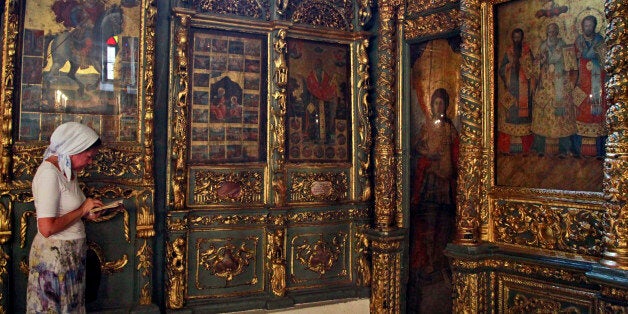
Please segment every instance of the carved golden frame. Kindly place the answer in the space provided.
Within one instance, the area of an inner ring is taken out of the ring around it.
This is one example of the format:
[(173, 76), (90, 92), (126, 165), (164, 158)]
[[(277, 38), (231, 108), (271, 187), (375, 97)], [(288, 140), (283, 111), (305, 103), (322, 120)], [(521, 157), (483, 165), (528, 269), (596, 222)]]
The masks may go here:
[[(473, 207), (478, 208), (477, 222), (472, 223), (479, 227), (479, 239), (486, 242), (493, 242), (513, 250), (531, 250), (569, 257), (578, 256), (585, 259), (593, 260), (602, 255), (604, 247), (604, 193), (597, 192), (561, 190), (500, 186), (496, 184), (496, 105), (496, 53), (497, 27), (495, 20), (497, 6), (509, 2), (497, 0), (481, 2), (481, 10), (477, 12), (481, 18), (481, 28), (463, 28), (463, 41), (466, 36), (481, 39), (481, 51), (469, 51), (477, 46), (467, 44), (463, 50), (463, 83), (461, 96), (462, 137), (462, 152), (473, 146), (473, 155), (461, 153), (462, 164), (476, 165), (477, 169), (472, 168), (462, 169), (459, 175), (463, 185), (472, 183), (478, 188), (459, 190), (459, 209), (472, 205), (468, 202), (474, 199)], [(469, 86), (472, 72), (479, 74), (478, 80)], [(469, 59), (477, 57), (472, 64)]]
[[(124, 212), (124, 223), (121, 231), (124, 235), (122, 241), (127, 242), (136, 247), (137, 269), (138, 274), (135, 278), (139, 299), (134, 301), (141, 305), (152, 304), (152, 238), (155, 234), (154, 224), (153, 133), (155, 46), (155, 21), (157, 14), (156, 4), (151, 0), (140, 0), (133, 9), (139, 18), (137, 32), (138, 44), (137, 75), (137, 92), (136, 99), (139, 120), (136, 128), (137, 140), (128, 142), (105, 142), (95, 163), (80, 174), (87, 194), (109, 199), (126, 199), (125, 204), (129, 210)], [(24, 246), (20, 239), (26, 228), (27, 219), (19, 225), (12, 225), (12, 213), (17, 203), (23, 204), (31, 202), (30, 181), (42, 159), (43, 152), (49, 143), (38, 141), (18, 141), (14, 129), (19, 100), (20, 83), (16, 78), (20, 77), (21, 66), (23, 26), (24, 14), (27, 0), (5, 0), (2, 18), (2, 65), (0, 77), (0, 122), (2, 126), (0, 130), (0, 194), (7, 201), (0, 204), (0, 255), (3, 260), (0, 267), (0, 311), (6, 312), (7, 298), (11, 298), (4, 276), (8, 274), (8, 267), (11, 257), (5, 253), (6, 245)], [(136, 240), (130, 239), (129, 214), (135, 213), (135, 227)], [(98, 221), (106, 221), (113, 217), (107, 216)]]

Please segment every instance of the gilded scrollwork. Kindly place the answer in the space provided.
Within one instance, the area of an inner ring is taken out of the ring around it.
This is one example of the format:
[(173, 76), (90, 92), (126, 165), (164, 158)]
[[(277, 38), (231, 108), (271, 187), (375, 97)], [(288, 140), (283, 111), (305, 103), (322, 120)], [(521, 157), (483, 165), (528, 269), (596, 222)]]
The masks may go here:
[[(125, 253), (120, 259), (111, 261), (107, 261), (105, 254), (103, 250), (97, 243), (92, 241), (87, 242), (88, 249), (95, 253), (99, 261), (101, 266), (101, 270), (103, 274), (110, 274), (118, 272), (121, 272), (128, 262), (128, 257)], [(25, 267), (23, 270), (25, 275), (27, 275), (29, 270), (28, 266), (28, 262), (23, 263)]]
[(150, 191), (146, 191), (146, 192), (139, 194), (136, 199), (137, 204), (136, 217), (136, 225), (137, 237), (142, 238), (149, 238), (155, 235), (154, 225), (155, 217), (152, 208), (152, 194)]
[(372, 11), (373, 1), (371, 0), (359, 0), (358, 3), (359, 8), (358, 9), (358, 22), (361, 27), (363, 27), (371, 20), (372, 16)]
[(173, 217), (171, 213), (169, 213), (166, 220), (166, 223), (168, 231), (183, 231), (187, 229), (188, 225), (188, 219), (187, 215), (182, 217)]
[(358, 84), (357, 82), (359, 103), (358, 108), (359, 112), (358, 117), (358, 134), (359, 138), (356, 152), (359, 166), (358, 170), (358, 174), (362, 191), (359, 197), (361, 201), (367, 201), (371, 199), (372, 193), (372, 184), (369, 173), (371, 161), (370, 154), (372, 143), (372, 139), (370, 117), (370, 106), (368, 98), (371, 87), (369, 69), (369, 59), (367, 50), (369, 43), (369, 39), (363, 39), (358, 45), (357, 50), (358, 72)]
[(12, 235), (12, 228), (11, 215), (13, 203), (9, 201), (7, 206), (2, 202), (0, 202), (0, 244), (4, 244), (8, 242)]
[(369, 240), (367, 236), (362, 231), (367, 227), (362, 225), (355, 234), (356, 242), (355, 246), (356, 250), (356, 271), (357, 269), (356, 283), (357, 285), (366, 287), (370, 286), (371, 282), (371, 265), (370, 261)]
[(304, 0), (290, 2), (289, 9), (288, 19), (295, 23), (312, 25), (345, 30), (353, 30), (352, 20), (354, 15), (354, 6), (353, 1), (334, 1)]
[(188, 45), (188, 30), (190, 17), (186, 15), (179, 15), (179, 24), (176, 29), (175, 42), (176, 46), (175, 65), (175, 71), (178, 78), (178, 91), (176, 101), (174, 105), (174, 114), (171, 158), (173, 163), (172, 168), (172, 204), (175, 210), (180, 210), (184, 209), (185, 201), (185, 178), (187, 167), (186, 163), (187, 149), (187, 118), (188, 94), (188, 85), (189, 81), (188, 72), (188, 57), (187, 53)]
[(141, 152), (137, 151), (124, 151), (107, 147), (103, 147), (100, 152), (96, 157), (95, 162), (89, 165), (82, 173), (83, 177), (89, 177), (93, 174), (98, 174), (99, 176), (120, 177), (127, 175), (139, 176), (143, 174), (141, 168), (144, 158)]
[(7, 267), (9, 263), (10, 257), (10, 256), (6, 254), (2, 248), (0, 248), (0, 284), (4, 284), (5, 282), (5, 278), (8, 273), (8, 269)]
[[(255, 250), (247, 247), (247, 242), (243, 241), (239, 247), (233, 244), (231, 239), (227, 239), (227, 242), (222, 246), (218, 247), (213, 243), (209, 243), (209, 249), (199, 252), (199, 264), (209, 271), (214, 276), (225, 279), (228, 283), (235, 277), (243, 273), (248, 267), (256, 259)], [(259, 239), (256, 237), (249, 237), (246, 239), (250, 241), (256, 246)], [(197, 247), (200, 247), (201, 243), (210, 241), (206, 239), (197, 239)]]
[[(243, 215), (233, 214), (229, 215), (225, 214), (205, 215), (190, 214), (189, 218), (187, 220), (190, 226), (196, 227), (200, 226), (233, 225), (244, 224), (248, 225), (257, 224), (265, 224), (268, 220), (268, 216), (264, 214), (262, 215)], [(187, 228), (187, 224), (181, 229), (175, 229), (178, 230), (183, 230)]]
[(414, 19), (410, 19), (406, 20), (404, 35), (406, 39), (411, 39), (429, 36), (433, 36), (453, 31), (460, 27), (461, 18), (460, 11), (456, 9), (448, 10), (449, 11), (440, 12), (425, 16), (420, 16)]
[[(223, 172), (208, 170), (199, 170), (193, 172), (194, 187), (193, 191), (194, 195), (194, 204), (197, 205), (221, 203), (245, 203), (252, 204), (262, 202), (263, 182), (263, 173), (260, 171)], [(218, 192), (225, 182), (229, 182), (234, 183), (239, 186), (240, 192), (233, 194), (222, 195)]]
[(495, 240), (504, 243), (529, 246), (547, 249), (595, 256), (599, 256), (602, 252), (604, 240), (604, 223), (603, 212), (586, 209), (579, 209), (536, 204), (499, 201), (496, 205), (493, 213)]
[(317, 223), (326, 222), (331, 222), (347, 220), (363, 219), (367, 219), (371, 213), (368, 208), (358, 208), (360, 209), (338, 210), (334, 210), (318, 212), (306, 211), (308, 212), (292, 212), (287, 215), (287, 219), (290, 223), (297, 224)]
[(304, 236), (293, 237), (292, 244), (296, 259), (308, 270), (317, 273), (322, 276), (331, 269), (344, 251), (346, 246), (347, 235), (340, 231), (338, 234), (334, 235), (330, 242), (325, 241), (321, 234), (320, 239), (312, 243)]
[(178, 309), (183, 307), (184, 303), (184, 295), (186, 286), (185, 281), (186, 260), (185, 256), (186, 250), (186, 240), (182, 237), (177, 237), (173, 242), (168, 242), (166, 246), (167, 254), (167, 267), (166, 271), (168, 276), (167, 281), (167, 307), (170, 309)]
[(268, 0), (194, 0), (193, 3), (197, 10), (201, 12), (207, 12), (219, 14), (228, 14), (254, 18), (257, 19), (264, 19), (268, 20), (270, 17), (270, 5)]
[(290, 197), (292, 202), (334, 201), (344, 200), (348, 198), (348, 179), (345, 172), (329, 172), (315, 173), (294, 172), (290, 173), (290, 189), (291, 193)]
[(147, 277), (151, 275), (152, 263), (152, 259), (153, 251), (149, 244), (147, 240), (144, 240), (142, 245), (136, 254), (138, 260), (137, 265), (137, 269), (141, 274), (142, 276)]
[(606, 156), (604, 164), (604, 172), (603, 187), (606, 200), (606, 217), (607, 221), (605, 250), (601, 264), (610, 267), (628, 270), (628, 197), (626, 193), (628, 185), (628, 146), (626, 142), (628, 131), (626, 124), (628, 113), (628, 63), (626, 62), (628, 55), (626, 43), (628, 39), (628, 31), (626, 27), (626, 16), (628, 16), (628, 8), (624, 1), (618, 0), (605, 1), (605, 8), (606, 18), (609, 22), (606, 32), (605, 45), (611, 48), (606, 55), (606, 69), (608, 81), (606, 85), (608, 102), (610, 106), (606, 117), (609, 133), (606, 145)]
[(285, 295), (286, 291), (286, 268), (285, 245), (285, 231), (283, 227), (267, 233), (267, 241), (266, 258), (269, 265), (271, 291), (277, 296), (281, 297)]
[(147, 282), (142, 288), (140, 294), (140, 299), (139, 301), (140, 305), (147, 305), (151, 304), (152, 300), (152, 292), (151, 294), (152, 288), (150, 282)]

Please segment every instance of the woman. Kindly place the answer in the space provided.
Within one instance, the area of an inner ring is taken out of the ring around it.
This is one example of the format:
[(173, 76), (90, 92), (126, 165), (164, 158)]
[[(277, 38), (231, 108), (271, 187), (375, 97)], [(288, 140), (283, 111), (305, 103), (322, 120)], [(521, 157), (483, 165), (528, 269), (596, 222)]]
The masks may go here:
[(33, 241), (29, 257), (29, 272), (27, 292), (27, 312), (80, 313), (85, 313), (85, 302), (84, 298), (85, 282), (86, 236), (82, 217), (93, 221), (99, 214), (91, 213), (91, 209), (104, 205), (100, 200), (84, 197), (75, 174), (87, 166), (98, 152), (101, 142), (96, 132), (87, 126), (74, 122), (68, 122), (56, 128), (51, 137), (49, 146), (45, 152), (43, 161), (33, 178), (32, 189), (37, 217), (38, 232)]

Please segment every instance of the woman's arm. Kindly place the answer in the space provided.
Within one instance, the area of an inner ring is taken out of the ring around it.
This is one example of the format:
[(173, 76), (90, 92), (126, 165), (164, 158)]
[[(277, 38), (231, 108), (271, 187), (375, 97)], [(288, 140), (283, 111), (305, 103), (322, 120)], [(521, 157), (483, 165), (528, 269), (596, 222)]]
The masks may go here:
[(83, 217), (90, 215), (91, 219), (90, 210), (103, 205), (102, 201), (88, 197), (78, 208), (59, 217), (52, 217), (38, 218), (37, 220), (39, 232), (46, 238), (64, 230), (75, 222)]

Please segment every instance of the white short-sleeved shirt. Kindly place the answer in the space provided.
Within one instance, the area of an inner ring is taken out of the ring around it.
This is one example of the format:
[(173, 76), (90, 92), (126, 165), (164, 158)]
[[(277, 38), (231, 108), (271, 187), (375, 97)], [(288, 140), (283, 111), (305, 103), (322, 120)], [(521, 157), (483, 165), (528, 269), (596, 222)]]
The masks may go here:
[[(68, 180), (58, 168), (50, 162), (44, 161), (39, 167), (33, 179), (32, 188), (37, 217), (40, 218), (59, 217), (80, 207), (86, 198), (79, 186), (78, 179)], [(78, 219), (76, 222), (69, 226), (64, 230), (50, 236), (49, 238), (61, 240), (72, 240), (85, 238), (85, 228), (82, 220)]]

